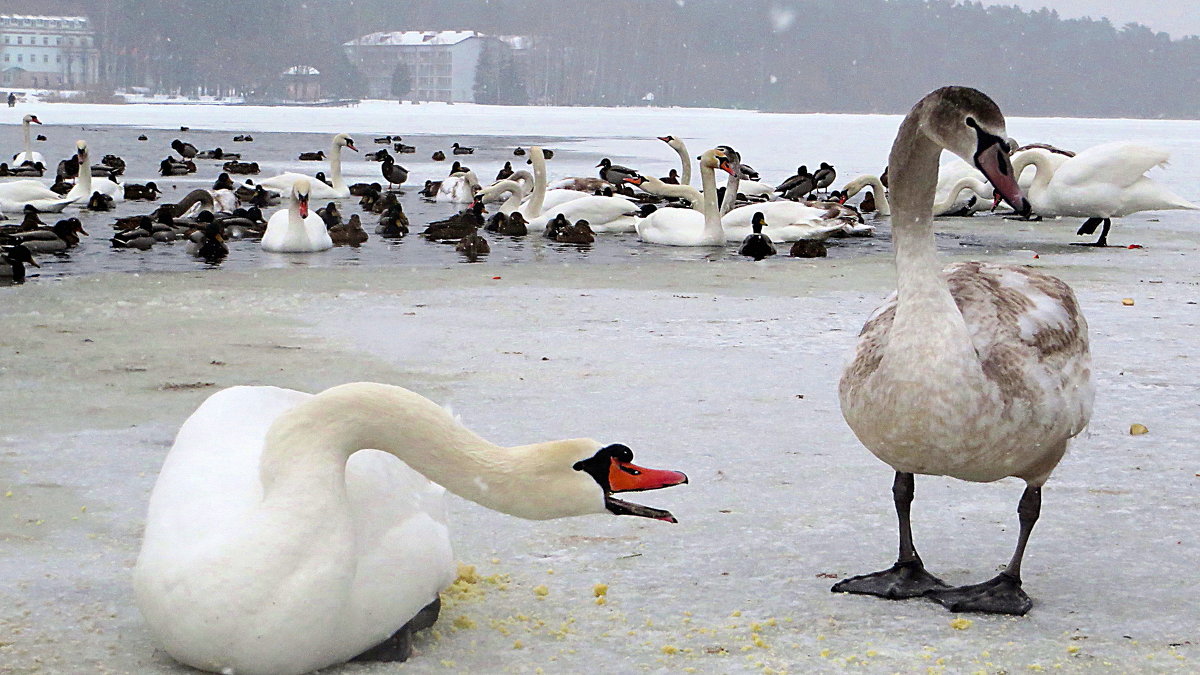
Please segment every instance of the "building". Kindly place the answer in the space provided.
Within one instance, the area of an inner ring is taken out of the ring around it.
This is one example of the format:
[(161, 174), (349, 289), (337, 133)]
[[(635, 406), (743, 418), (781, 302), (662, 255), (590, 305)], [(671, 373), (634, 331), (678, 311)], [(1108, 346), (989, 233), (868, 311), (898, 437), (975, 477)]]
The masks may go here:
[(87, 18), (80, 16), (59, 16), (0, 14), (0, 85), (12, 87), (47, 88), (84, 88), (97, 83), (99, 79), (99, 52), (97, 48), (95, 32)]
[[(368, 85), (368, 97), (387, 99), (399, 98), (429, 101), (474, 102), (476, 72), (486, 48), (498, 48), (507, 51), (525, 50), (529, 39), (521, 36), (490, 36), (473, 31), (397, 31), (372, 33), (345, 43), (343, 48), (349, 60), (362, 74)], [(394, 80), (402, 91), (407, 84), (407, 93), (395, 94)], [(396, 72), (401, 64), (405, 66), (408, 74)]]
[(322, 99), (321, 76), (320, 71), (314, 67), (305, 65), (296, 65), (283, 72), (280, 77), (284, 87), (284, 95), (286, 99), (293, 101), (316, 101)]

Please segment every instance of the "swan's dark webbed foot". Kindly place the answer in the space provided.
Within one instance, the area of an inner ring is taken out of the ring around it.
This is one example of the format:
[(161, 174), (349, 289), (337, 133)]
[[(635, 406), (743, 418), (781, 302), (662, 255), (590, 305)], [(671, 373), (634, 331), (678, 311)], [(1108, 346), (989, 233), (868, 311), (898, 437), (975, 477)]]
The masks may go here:
[(1111, 227), (1111, 219), (1103, 218), (1090, 218), (1081, 225), (1077, 232), (1077, 235), (1093, 234), (1097, 228), (1102, 226), (1102, 231), (1097, 241), (1093, 242), (1073, 242), (1072, 245), (1094, 247), (1108, 247), (1107, 236)]
[(831, 592), (841, 592), (868, 595), (894, 600), (920, 597), (933, 590), (948, 588), (947, 584), (926, 571), (920, 559), (902, 563), (898, 562), (889, 569), (869, 574), (852, 577), (840, 581), (831, 588)]
[(1020, 616), (1026, 614), (1034, 604), (1021, 587), (1021, 581), (1006, 573), (1002, 573), (991, 580), (978, 584), (952, 588), (930, 590), (924, 595), (954, 612), (974, 612), (1015, 615)]
[(406, 662), (413, 654), (413, 637), (416, 632), (431, 627), (439, 617), (441, 604), (439, 597), (424, 608), (400, 629), (383, 642), (355, 657), (352, 661), (395, 662)]

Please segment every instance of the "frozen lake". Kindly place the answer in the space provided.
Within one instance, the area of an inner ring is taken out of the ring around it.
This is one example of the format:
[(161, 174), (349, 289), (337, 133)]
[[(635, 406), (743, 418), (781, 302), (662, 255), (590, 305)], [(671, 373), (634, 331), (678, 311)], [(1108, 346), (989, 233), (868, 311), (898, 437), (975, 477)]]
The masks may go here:
[[(131, 252), (108, 251), (104, 219), (78, 260), (56, 263), (22, 287), (0, 288), (0, 321), (5, 348), (0, 381), (0, 563), (0, 673), (183, 673), (152, 643), (132, 602), (129, 574), (138, 549), (147, 495), (179, 423), (212, 391), (237, 384), (273, 384), (311, 391), (359, 379), (398, 383), (451, 406), (477, 433), (502, 444), (584, 435), (631, 446), (645, 465), (686, 470), (692, 484), (648, 495), (644, 502), (672, 510), (679, 525), (598, 516), (531, 524), (450, 498), (456, 555), (487, 578), (473, 595), (449, 598), (442, 620), (406, 666), (347, 666), (335, 672), (772, 672), (1184, 672), (1196, 671), (1200, 549), (1193, 522), (1200, 500), (1195, 344), (1200, 296), (1198, 216), (1177, 211), (1118, 220), (1110, 240), (1144, 249), (1071, 247), (1077, 222), (1015, 223), (992, 217), (939, 221), (944, 256), (1038, 265), (1076, 288), (1091, 326), (1098, 392), (1095, 415), (1049, 483), (1023, 573), (1036, 607), (1024, 618), (970, 616), (968, 624), (927, 601), (890, 602), (828, 593), (835, 579), (884, 567), (895, 553), (889, 470), (856, 442), (837, 410), (836, 377), (863, 320), (894, 284), (887, 241), (833, 245), (830, 259), (749, 261), (603, 239), (585, 253), (529, 242), (536, 250), (469, 266), (416, 239), (377, 250), (280, 264), (236, 250), (219, 269), (143, 267), (69, 269)], [(494, 171), (512, 146), (543, 139), (558, 151), (551, 174), (591, 174), (598, 155), (664, 174), (676, 157), (652, 136), (680, 134), (694, 153), (719, 142), (733, 145), (771, 181), (803, 163), (832, 162), (844, 179), (881, 168), (898, 119), (874, 116), (770, 115), (738, 111), (543, 109), (365, 103), (356, 109), (310, 110), (164, 106), (25, 106), (48, 122), (47, 156), (66, 156), (77, 136), (88, 139), (96, 156), (133, 144), (139, 128), (151, 129), (155, 165), (182, 123), (204, 144), (249, 130), (272, 168), (313, 167), (286, 159), (293, 151), (323, 148), (332, 131), (350, 131), (367, 150), (371, 136), (396, 133), (436, 145), (469, 136), (483, 148), (471, 164)], [(919, 477), (913, 527), (925, 562), (952, 583), (983, 580), (1008, 559), (1015, 537), (1018, 481), (981, 485)], [(1112, 140), (1141, 140), (1170, 148), (1173, 166), (1151, 174), (1195, 202), (1200, 196), (1200, 122), (1010, 119), (1012, 136), (1077, 149)], [(609, 584), (608, 605), (592, 601), (596, 583)], [(19, 143), (19, 127), (0, 128), (0, 142)], [(417, 179), (444, 168), (413, 161)], [(372, 176), (378, 165), (354, 161), (355, 171)], [(156, 247), (150, 254), (183, 258), (183, 251)], [(1132, 423), (1146, 424), (1150, 434), (1130, 436)]]

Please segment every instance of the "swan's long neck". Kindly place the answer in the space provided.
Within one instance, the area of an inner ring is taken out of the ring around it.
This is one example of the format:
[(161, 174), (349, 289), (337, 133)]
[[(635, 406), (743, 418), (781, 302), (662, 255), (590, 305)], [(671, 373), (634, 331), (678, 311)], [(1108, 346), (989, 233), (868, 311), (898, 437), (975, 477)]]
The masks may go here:
[(1012, 161), (1013, 175), (1019, 178), (1027, 167), (1032, 165), (1035, 169), (1035, 175), (1027, 194), (1031, 200), (1036, 199), (1035, 195), (1040, 195), (1048, 186), (1054, 174), (1054, 168), (1046, 155), (1033, 150), (1029, 150), (1014, 157)]
[(24, 158), (21, 159), (21, 162), (16, 162), (17, 165), (24, 161), (32, 161), (33, 158), (31, 142), (31, 122), (27, 120), (23, 120), (24, 152)]
[(877, 210), (880, 215), (887, 216), (891, 215), (891, 210), (886, 188), (882, 184), (878, 176), (867, 174), (859, 177), (849, 183), (844, 190), (847, 197), (853, 196), (866, 187), (871, 187), (873, 190)]
[(546, 191), (547, 181), (545, 159), (541, 147), (535, 146), (530, 148), (530, 160), (533, 166), (534, 186), (532, 196), (523, 211), (524, 218), (529, 219), (539, 217), (542, 213)]
[(77, 184), (82, 187), (81, 191), (85, 197), (90, 197), (93, 191), (92, 184), (92, 173), (90, 165), (90, 155), (86, 152), (78, 156), (79, 164)]
[(525, 196), (525, 188), (521, 183), (510, 179), (507, 179), (496, 182), (489, 190), (495, 194), (502, 194), (507, 191), (510, 195), (498, 210), (502, 213), (508, 215), (516, 211), (520, 206)]
[(965, 191), (972, 191), (980, 198), (987, 199), (988, 192), (986, 184), (973, 177), (968, 176), (961, 178), (952, 186), (947, 194), (940, 203), (936, 203), (933, 208), (934, 214), (940, 214), (945, 212), (952, 208), (957, 201), (960, 194)]
[(339, 191), (347, 189), (346, 183), (344, 182), (341, 171), (341, 161), (342, 145), (335, 140), (332, 145), (330, 155), (330, 176), (332, 183), (332, 188)]
[(690, 156), (685, 145), (682, 140), (676, 139), (676, 141), (672, 146), (678, 154), (680, 158), (682, 166), (682, 170), (680, 180), (680, 184), (686, 186), (690, 185), (692, 174), (692, 168)]
[(963, 344), (970, 345), (964, 321), (941, 274), (934, 233), (932, 205), (935, 195), (941, 147), (921, 132), (919, 118), (914, 110), (904, 121), (891, 152), (889, 160), (893, 214), (891, 221), (897, 268), (898, 301), (893, 326), (890, 332), (888, 349), (905, 362), (912, 354), (933, 353), (935, 363), (937, 350), (952, 351)]
[(645, 176), (643, 183), (639, 186), (645, 191), (660, 196), (687, 199), (694, 209), (703, 211), (703, 197), (697, 189), (685, 183), (677, 185), (665, 183), (656, 177)]
[[(725, 195), (720, 206), (720, 215), (724, 215), (730, 212), (733, 208), (737, 198), (737, 194), (740, 187), (740, 166), (738, 166), (736, 172), (727, 181)], [(707, 186), (704, 191), (707, 192)]]
[(700, 167), (700, 172), (703, 191), (702, 196), (704, 220), (704, 238), (713, 245), (725, 245), (725, 235), (722, 222), (720, 208), (717, 202), (717, 190), (714, 169), (702, 163)]
[(513, 447), (496, 446), (457, 423), (445, 409), (422, 397), (399, 387), (373, 383), (355, 383), (328, 389), (281, 415), (268, 431), (259, 468), (266, 502), (281, 492), (280, 499), (294, 499), (297, 493), (345, 495), (344, 468), (349, 456), (363, 448), (389, 452), (432, 481), (458, 495), (491, 509), (527, 518), (538, 519), (603, 512), (603, 492), (582, 472), (555, 468), (565, 462), (566, 467), (588, 455), (579, 453), (581, 448), (595, 450), (593, 441), (565, 441)]

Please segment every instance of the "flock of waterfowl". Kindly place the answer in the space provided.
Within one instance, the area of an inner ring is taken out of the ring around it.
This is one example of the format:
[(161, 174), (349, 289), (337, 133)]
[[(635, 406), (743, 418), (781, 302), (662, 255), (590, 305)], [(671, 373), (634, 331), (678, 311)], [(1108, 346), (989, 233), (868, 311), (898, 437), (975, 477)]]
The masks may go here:
[[(765, 182), (735, 149), (724, 144), (701, 153), (697, 166), (682, 139), (671, 135), (658, 137), (680, 156), (680, 168), (658, 178), (604, 158), (597, 166), (598, 175), (550, 179), (546, 168), (553, 151), (533, 147), (523, 165), (506, 162), (490, 185), (482, 184), (475, 171), (456, 160), (443, 180), (426, 180), (419, 193), (428, 200), (466, 206), (476, 202), (498, 205), (486, 220), (483, 209), (469, 207), (443, 221), (432, 222), (422, 234), (439, 241), (459, 242), (458, 249), (471, 260), (487, 255), (490, 246), (481, 231), (514, 237), (536, 232), (553, 241), (587, 245), (605, 233), (632, 233), (649, 244), (698, 247), (740, 244), (737, 252), (757, 260), (776, 254), (775, 243), (788, 243), (793, 257), (825, 256), (825, 239), (872, 235), (876, 227), (863, 214), (891, 215), (886, 174), (859, 176), (834, 191), (837, 169), (824, 160), (810, 173), (806, 164), (774, 186)], [(342, 175), (343, 149), (358, 150), (349, 134), (337, 134), (328, 150), (300, 152), (299, 161), (328, 162), (328, 172), (292, 173), (235, 183), (230, 175), (259, 175), (260, 166), (220, 147), (205, 151), (182, 139), (174, 139), (157, 172), (166, 177), (194, 174), (199, 160), (221, 161), (221, 173), (204, 195), (190, 195), (177, 204), (160, 206), (145, 216), (121, 218), (114, 225), (113, 247), (140, 248), (181, 239), (191, 242), (186, 251), (214, 262), (229, 254), (227, 239), (261, 238), (264, 251), (293, 253), (318, 252), (339, 245), (359, 245), (369, 237), (358, 213), (344, 221), (335, 202), (310, 214), (308, 200), (344, 200), (355, 196), (369, 215), (379, 214), (378, 235), (397, 239), (409, 233), (409, 223), (398, 195), (411, 176), (394, 155), (417, 153), (417, 148), (390, 134), (373, 140), (384, 147), (364, 157), (380, 163), (380, 181), (348, 185)], [(1112, 219), (1145, 210), (1197, 208), (1144, 175), (1167, 160), (1166, 152), (1130, 143), (1113, 143), (1074, 153), (1043, 144), (1014, 148), (1009, 158), (1030, 206), (1020, 217), (1086, 217), (1080, 235), (1103, 228), (1095, 245), (1105, 246)], [(93, 165), (85, 141), (78, 141), (76, 155), (57, 163), (55, 184), (47, 185), (36, 179), (46, 171), (46, 159), (32, 149), (30, 125), (42, 123), (34, 114), (23, 118), (24, 146), (0, 171), (18, 178), (0, 183), (0, 215), (22, 216), (18, 224), (0, 227), (0, 274), (21, 280), (31, 253), (49, 250), (27, 242), (50, 241), (49, 247), (71, 248), (78, 240), (62, 237), (38, 215), (61, 212), (69, 206), (103, 212), (122, 199), (156, 201), (162, 192), (156, 183), (118, 183), (127, 168), (124, 159), (109, 154)], [(958, 159), (938, 169), (934, 215), (965, 215), (999, 205), (995, 190), (976, 167)], [(469, 157), (476, 149), (453, 142), (450, 156)], [(281, 202), (288, 204), (266, 220), (261, 210)], [(691, 185), (694, 165), (699, 169), (700, 188)], [(846, 201), (868, 189), (856, 208)], [(443, 162), (448, 154), (438, 149), (431, 159)], [(233, 138), (236, 143), (254, 142), (245, 134)], [(717, 186), (717, 172), (726, 176), (725, 186)], [(526, 157), (526, 149), (517, 147), (513, 156)]]
[[(441, 488), (493, 509), (532, 520), (601, 513), (675, 521), (671, 513), (615, 498), (614, 493), (665, 488), (687, 482), (683, 473), (637, 468), (627, 446), (579, 439), (505, 448), (479, 438), (433, 402), (399, 387), (361, 382), (311, 394), (268, 387), (237, 387), (212, 395), (184, 424), (154, 488), (134, 580), (138, 605), (158, 642), (180, 662), (213, 672), (302, 673), (360, 656), (401, 661), (411, 653), (411, 633), (437, 620), (438, 593), (455, 578)], [(997, 104), (978, 90), (949, 86), (925, 96), (903, 120), (890, 154), (888, 176), (853, 181), (852, 190), (871, 184), (877, 209), (890, 209), (899, 289), (868, 319), (839, 385), (842, 414), (862, 444), (896, 471), (893, 492), (900, 537), (898, 561), (887, 570), (841, 580), (832, 590), (894, 599), (924, 597), (957, 611), (1022, 615), (1033, 605), (1020, 584), (1023, 554), (1041, 508), (1041, 488), (1090, 417), (1094, 397), (1086, 321), (1068, 284), (1032, 268), (983, 263), (939, 264), (932, 223), (947, 189), (980, 179), (976, 202), (1006, 201), (1019, 215), (1073, 215), (1098, 225), (1140, 209), (1195, 208), (1142, 176), (1165, 155), (1128, 145), (1106, 146), (1070, 156), (1044, 148), (1016, 149)], [(869, 229), (841, 196), (815, 197), (837, 180), (833, 166), (804, 170), (768, 190), (799, 201), (747, 194), (737, 184), (758, 182), (728, 145), (707, 149), (699, 155), (700, 190), (690, 186), (691, 157), (678, 138), (662, 137), (684, 160), (676, 180), (650, 179), (634, 169), (601, 161), (600, 184), (579, 177), (548, 184), (543, 149), (530, 148), (531, 174), (514, 171), (485, 187), (461, 164), (434, 193), (455, 200), (470, 207), (426, 229), (428, 236), (460, 241), (467, 250), (486, 250), (484, 205), (502, 200), (494, 225), (558, 237), (632, 230), (646, 242), (683, 246), (723, 246), (734, 240), (753, 258), (774, 253), (774, 241), (811, 241)], [(1017, 476), (1028, 484), (1018, 505), (1019, 533), (1014, 555), (997, 576), (983, 583), (953, 588), (925, 569), (913, 540), (909, 516), (916, 474), (944, 475), (978, 483)], [(333, 140), (329, 184), (301, 174), (284, 174), (244, 188), (250, 197), (276, 193), (289, 203), (262, 227), (262, 247), (279, 251), (316, 251), (333, 245), (325, 219), (308, 212), (308, 199), (346, 199), (354, 191), (396, 216), (395, 193), (342, 181), (339, 153), (354, 142), (341, 133)], [(226, 216), (205, 210), (199, 241), (220, 241)], [(1015, 166), (1021, 156), (1038, 170), (1029, 182)], [(943, 149), (961, 158), (962, 167), (937, 165)], [(57, 224), (49, 228), (65, 241), (82, 228)], [(717, 170), (730, 176), (723, 200), (715, 179)], [(79, 144), (80, 182), (86, 173), (86, 144)], [(196, 202), (212, 207), (220, 198), (195, 195)], [(28, 244), (9, 244), (8, 251), (28, 251)]]

